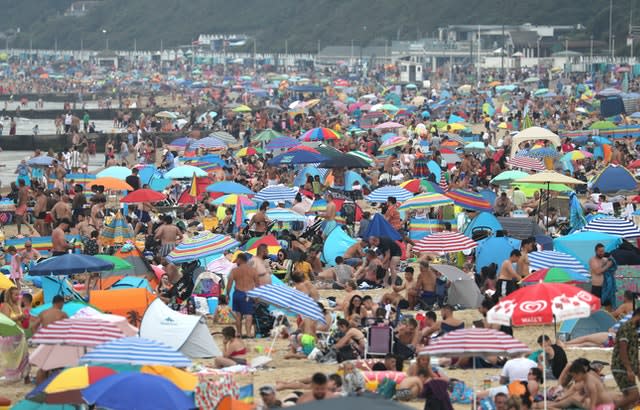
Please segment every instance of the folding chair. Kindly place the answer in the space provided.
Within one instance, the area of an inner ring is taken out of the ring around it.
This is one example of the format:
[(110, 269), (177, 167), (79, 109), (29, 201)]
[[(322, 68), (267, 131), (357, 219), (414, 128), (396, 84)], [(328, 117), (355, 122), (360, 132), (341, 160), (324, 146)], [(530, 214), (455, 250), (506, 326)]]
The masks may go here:
[(382, 357), (393, 352), (394, 339), (393, 328), (386, 326), (373, 326), (366, 329), (366, 336), (367, 342), (365, 345), (365, 350), (364, 355), (365, 359), (369, 357)]

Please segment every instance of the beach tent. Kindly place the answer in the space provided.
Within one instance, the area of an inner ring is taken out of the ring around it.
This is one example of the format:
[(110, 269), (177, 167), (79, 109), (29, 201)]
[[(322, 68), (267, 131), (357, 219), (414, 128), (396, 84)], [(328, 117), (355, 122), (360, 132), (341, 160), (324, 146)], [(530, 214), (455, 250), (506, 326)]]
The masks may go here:
[(478, 231), (486, 230), (490, 230), (493, 235), (498, 231), (503, 229), (502, 225), (494, 215), (488, 212), (481, 212), (467, 225), (464, 231), (464, 235), (471, 238), (473, 235), (474, 230)]
[(131, 264), (133, 268), (129, 270), (123, 270), (115, 272), (119, 275), (126, 276), (142, 276), (153, 275), (153, 270), (150, 264), (143, 256), (141, 251), (137, 247), (127, 244), (119, 249), (114, 255), (114, 256), (125, 260)]
[(97, 290), (91, 291), (89, 300), (92, 305), (106, 313), (108, 313), (126, 317), (131, 325), (138, 327), (144, 313), (151, 302), (155, 299), (155, 295), (151, 294), (147, 289), (141, 288), (128, 288), (130, 289), (108, 290)]
[(559, 336), (565, 340), (571, 340), (588, 335), (601, 332), (607, 332), (616, 322), (614, 318), (607, 312), (603, 310), (592, 312), (591, 316), (585, 318), (568, 320), (564, 321), (561, 326), (559, 332)]
[(220, 292), (220, 288), (219, 284), (222, 278), (218, 274), (208, 271), (202, 271), (198, 276), (195, 282), (192, 294), (196, 296), (206, 297), (210, 297), (219, 296)]
[(325, 240), (323, 248), (322, 256), (328, 266), (335, 266), (335, 258), (338, 256), (343, 256), (348, 248), (357, 242), (357, 240), (352, 238), (342, 229), (334, 229)]
[(134, 277), (124, 277), (110, 286), (110, 289), (115, 290), (127, 289), (136, 288), (140, 288), (148, 290), (150, 292), (154, 292), (150, 285), (148, 280), (144, 278)]
[(588, 269), (589, 260), (595, 253), (595, 245), (599, 243), (603, 244), (606, 252), (610, 252), (617, 248), (622, 242), (622, 237), (599, 232), (586, 231), (582, 232), (576, 232), (572, 234), (554, 239), (554, 250), (566, 253), (573, 256), (577, 259)]
[(447, 303), (451, 305), (459, 305), (466, 309), (474, 309), (479, 307), (482, 303), (483, 297), (474, 279), (458, 268), (454, 266), (441, 264), (430, 264), (431, 267), (445, 276), (451, 284), (448, 290), (448, 294)]
[(207, 358), (221, 356), (222, 353), (210, 333), (203, 317), (196, 315), (186, 315), (173, 310), (157, 299), (149, 305), (144, 315), (140, 328), (140, 337), (161, 342), (179, 351), (190, 358)]
[(383, 237), (388, 237), (394, 241), (401, 240), (402, 236), (387, 222), (383, 215), (379, 214), (375, 214), (370, 222), (368, 227), (364, 235), (364, 239), (367, 239), (372, 236)]
[(599, 189), (600, 193), (612, 193), (620, 191), (632, 191), (636, 190), (638, 183), (631, 172), (624, 167), (618, 165), (610, 164), (590, 181), (589, 186), (591, 190)]
[(70, 282), (66, 279), (53, 276), (42, 276), (41, 279), (44, 301), (44, 303), (51, 303), (54, 296), (61, 295), (68, 300), (73, 300), (84, 301), (83, 297), (78, 292), (74, 290)]
[(476, 271), (480, 272), (482, 267), (495, 263), (499, 268), (503, 261), (509, 258), (511, 251), (515, 249), (519, 250), (521, 241), (513, 238), (505, 237), (496, 237), (494, 236), (478, 241), (478, 246), (476, 250)]

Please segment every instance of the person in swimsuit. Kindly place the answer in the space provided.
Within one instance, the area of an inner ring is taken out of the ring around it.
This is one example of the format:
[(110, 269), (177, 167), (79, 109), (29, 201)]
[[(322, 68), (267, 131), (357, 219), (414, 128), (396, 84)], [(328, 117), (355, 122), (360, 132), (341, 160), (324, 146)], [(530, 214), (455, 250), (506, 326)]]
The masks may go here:
[(574, 362), (569, 369), (569, 373), (576, 382), (582, 382), (585, 393), (585, 396), (589, 398), (590, 408), (596, 410), (614, 410), (617, 408), (610, 393), (605, 386), (600, 378), (593, 372), (587, 370), (580, 362)]
[(511, 253), (509, 258), (502, 263), (496, 285), (496, 291), (494, 297), (497, 299), (506, 296), (518, 289), (517, 282), (521, 280), (522, 278), (514, 268), (514, 264), (518, 262), (521, 256), (521, 252), (518, 250), (513, 250)]
[(259, 237), (265, 234), (267, 229), (268, 224), (271, 222), (267, 216), (266, 217), (266, 212), (269, 206), (269, 202), (265, 201), (261, 204), (257, 213), (253, 215), (248, 225), (250, 229), (251, 234), (255, 237)]
[(245, 336), (250, 337), (253, 322), (254, 306), (253, 300), (248, 297), (247, 293), (259, 285), (259, 281), (258, 272), (247, 263), (247, 257), (244, 253), (240, 253), (235, 260), (237, 267), (231, 270), (228, 280), (227, 295), (228, 299), (231, 291), (235, 287), (232, 300), (232, 307), (236, 317), (236, 330), (238, 335), (242, 335), (242, 320), (245, 319)]
[(429, 375), (429, 370), (420, 367), (417, 371), (417, 376), (409, 376), (402, 380), (396, 387), (396, 399), (399, 401), (410, 401), (418, 398), (421, 393), (424, 386), (430, 378)]
[(223, 341), (223, 356), (215, 358), (215, 364), (216, 368), (223, 368), (233, 366), (239, 364), (243, 365), (247, 363), (246, 356), (248, 352), (244, 341), (236, 335), (236, 329), (230, 325), (222, 329)]
[(365, 336), (360, 330), (354, 327), (345, 319), (338, 319), (337, 324), (338, 330), (344, 335), (335, 343), (334, 348), (338, 351), (346, 351), (348, 347), (356, 351), (358, 355), (363, 355), (365, 347)]

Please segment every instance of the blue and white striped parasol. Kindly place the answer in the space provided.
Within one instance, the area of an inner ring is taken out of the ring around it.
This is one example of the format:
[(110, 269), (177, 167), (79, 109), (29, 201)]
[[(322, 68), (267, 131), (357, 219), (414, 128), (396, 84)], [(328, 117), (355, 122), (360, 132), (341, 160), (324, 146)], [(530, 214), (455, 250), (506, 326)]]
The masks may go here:
[(227, 144), (237, 144), (238, 142), (236, 138), (234, 136), (227, 132), (223, 131), (216, 131), (210, 134), (209, 133), (209, 137), (214, 137), (222, 141)]
[(261, 201), (268, 201), (272, 202), (285, 201), (293, 201), (298, 193), (298, 190), (294, 188), (288, 187), (284, 185), (276, 185), (272, 186), (268, 186), (260, 191), (255, 195), (254, 200)]
[(576, 258), (566, 253), (554, 251), (537, 251), (528, 254), (531, 269), (536, 270), (546, 268), (551, 268), (555, 267), (568, 269), (580, 273), (588, 275), (589, 273), (583, 264)]
[(640, 237), (640, 229), (636, 224), (629, 220), (607, 216), (607, 217), (596, 218), (587, 223), (583, 229), (584, 230), (611, 234), (621, 236), (626, 239)]
[(86, 354), (80, 358), (80, 364), (91, 363), (121, 363), (135, 365), (164, 365), (178, 367), (187, 367), (192, 364), (191, 360), (181, 353), (170, 347), (162, 343), (152, 340), (135, 337), (128, 337), (115, 340), (96, 346), (94, 350)]
[(388, 201), (388, 197), (395, 197), (398, 202), (401, 202), (411, 198), (414, 196), (411, 192), (401, 187), (395, 186), (385, 186), (380, 188), (376, 189), (369, 194), (366, 199), (370, 202), (379, 203), (383, 203)]
[(280, 222), (306, 222), (306, 216), (297, 213), (289, 209), (279, 208), (274, 209), (270, 209), (265, 213), (270, 220)]
[(259, 299), (264, 302), (286, 310), (290, 312), (323, 323), (327, 323), (317, 302), (307, 295), (293, 288), (287, 286), (273, 285), (264, 285), (247, 292), (248, 297)]
[(226, 149), (227, 145), (224, 141), (216, 137), (210, 137), (206, 137), (195, 141), (190, 145), (190, 149), (195, 149), (199, 148), (208, 149)]

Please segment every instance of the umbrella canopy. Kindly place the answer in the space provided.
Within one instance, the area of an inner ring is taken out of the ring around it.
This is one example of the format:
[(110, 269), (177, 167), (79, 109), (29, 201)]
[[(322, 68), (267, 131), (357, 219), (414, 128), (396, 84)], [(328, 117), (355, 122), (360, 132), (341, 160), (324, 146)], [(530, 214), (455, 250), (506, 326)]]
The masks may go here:
[(66, 255), (55, 256), (38, 263), (30, 269), (29, 274), (33, 276), (58, 275), (66, 275), (78, 273), (109, 271), (114, 268), (114, 264), (89, 255), (71, 254), (64, 254)]
[(43, 392), (51, 394), (83, 389), (106, 377), (116, 374), (116, 371), (108, 367), (94, 366), (78, 366), (65, 369), (59, 373), (44, 387)]
[(251, 189), (241, 184), (231, 181), (219, 181), (207, 186), (206, 191), (209, 192), (228, 194), (232, 194), (253, 195), (254, 193)]
[(626, 239), (640, 237), (640, 229), (636, 224), (629, 220), (621, 218), (609, 217), (593, 218), (591, 221), (584, 226), (583, 230), (588, 231), (601, 232), (621, 236)]
[(391, 129), (395, 129), (404, 128), (406, 127), (402, 124), (396, 122), (390, 121), (379, 124), (373, 128), (378, 130)]
[(569, 185), (574, 184), (586, 184), (586, 182), (564, 175), (554, 171), (542, 171), (544, 172), (535, 173), (519, 179), (515, 182), (524, 183), (540, 183), (551, 184), (549, 183), (565, 184)]
[(593, 122), (589, 128), (591, 130), (604, 130), (613, 129), (617, 128), (616, 124), (611, 121), (605, 120), (601, 120), (599, 121)]
[(254, 198), (257, 201), (272, 201), (270, 202), (288, 201), (292, 202), (295, 198), (298, 193), (298, 190), (294, 188), (288, 187), (284, 185), (272, 185), (274, 186), (269, 186), (263, 189), (256, 194)]
[(130, 169), (126, 167), (122, 166), (113, 166), (106, 168), (95, 175), (97, 178), (101, 178), (108, 177), (115, 178), (120, 180), (124, 180), (132, 173)]
[(416, 242), (413, 248), (413, 250), (420, 252), (425, 252), (444, 253), (470, 250), (477, 247), (477, 243), (471, 239), (459, 232), (436, 232), (425, 237)]
[(418, 354), (427, 354), (442, 357), (465, 357), (496, 355), (499, 356), (514, 356), (531, 351), (528, 346), (513, 337), (495, 329), (485, 328), (470, 328), (451, 331), (436, 339), (425, 348)]
[(263, 142), (267, 142), (283, 137), (283, 134), (280, 133), (271, 129), (266, 129), (256, 134), (252, 137), (251, 136), (251, 140), (256, 141)]
[(174, 349), (162, 343), (152, 340), (135, 337), (128, 337), (110, 341), (100, 345), (90, 352), (84, 355), (80, 360), (81, 363), (102, 363), (106, 364), (119, 363), (137, 365), (165, 365), (179, 367), (187, 367), (192, 364), (190, 359)]
[(600, 299), (592, 295), (588, 292), (572, 285), (557, 283), (540, 283), (519, 289), (505, 297), (501, 298), (500, 302), (487, 313), (487, 322), (506, 326), (519, 325), (537, 325), (550, 324), (554, 322), (587, 317), (600, 308)]
[(185, 239), (172, 251), (167, 256), (167, 260), (172, 263), (176, 264), (193, 261), (199, 259), (209, 256), (221, 253), (227, 250), (233, 249), (239, 246), (239, 243), (234, 239), (228, 236), (219, 234), (214, 234), (210, 232), (206, 232), (193, 237)]
[(108, 190), (124, 190), (133, 191), (133, 188), (127, 183), (119, 179), (111, 177), (104, 177), (102, 178), (97, 178), (89, 183), (90, 187), (97, 186), (102, 186)]
[(268, 165), (287, 165), (319, 163), (328, 159), (327, 157), (323, 155), (316, 152), (312, 152), (305, 150), (301, 150), (297, 149), (295, 150), (291, 150), (276, 156), (268, 161)]
[(589, 278), (582, 274), (569, 269), (561, 268), (546, 268), (537, 270), (533, 273), (522, 279), (521, 283), (529, 284), (542, 282), (547, 283), (568, 283), (572, 284), (589, 282)]
[(395, 148), (403, 146), (408, 143), (409, 139), (404, 137), (398, 136), (393, 136), (382, 143), (378, 149), (378, 152), (382, 152), (395, 149)]
[(562, 156), (562, 160), (576, 161), (579, 160), (592, 157), (594, 155), (586, 151), (578, 150), (574, 150), (567, 153)]
[(508, 160), (507, 163), (509, 165), (513, 168), (517, 168), (529, 170), (542, 171), (546, 169), (543, 163), (537, 159), (529, 157), (513, 157)]
[(214, 136), (210, 136), (197, 140), (190, 144), (190, 149), (193, 150), (201, 148), (206, 150), (227, 149), (227, 144), (222, 140)]
[(528, 173), (522, 171), (514, 170), (508, 170), (502, 172), (491, 180), (490, 182), (497, 185), (500, 184), (508, 184), (513, 181), (528, 176)]
[(27, 161), (27, 165), (32, 166), (41, 166), (46, 167), (50, 166), (55, 159), (55, 158), (49, 156), (41, 155), (36, 157), (32, 158)]
[(105, 224), (100, 232), (98, 239), (98, 243), (103, 246), (108, 246), (118, 244), (123, 244), (127, 241), (133, 239), (135, 235), (133, 230), (119, 210), (109, 223)]
[(212, 201), (213, 204), (218, 205), (224, 204), (231, 205), (236, 205), (239, 201), (242, 205), (247, 206), (255, 206), (255, 202), (247, 197), (246, 195), (230, 194), (226, 194)]
[(388, 201), (388, 197), (395, 197), (397, 201), (402, 202), (407, 200), (413, 197), (413, 194), (409, 191), (401, 187), (388, 185), (378, 188), (373, 191), (367, 196), (367, 201), (377, 203), (383, 203)]
[(314, 128), (304, 133), (301, 137), (301, 141), (317, 141), (336, 140), (341, 138), (339, 134), (335, 131), (331, 129), (322, 127), (317, 127), (319, 128)]
[(285, 149), (291, 148), (300, 145), (300, 141), (292, 137), (286, 136), (280, 136), (273, 139), (265, 145), (265, 148), (270, 150)]
[(34, 365), (43, 370), (50, 370), (73, 366), (77, 366), (80, 358), (86, 351), (86, 347), (82, 346), (58, 345), (47, 345), (43, 344), (38, 346), (29, 356), (29, 362)]
[(325, 160), (319, 165), (324, 168), (369, 168), (372, 164), (371, 160), (368, 160), (355, 155), (343, 154), (343, 155)]
[(398, 209), (401, 210), (425, 209), (440, 206), (453, 205), (454, 201), (446, 196), (438, 193), (423, 193), (425, 194), (420, 194), (404, 201)]
[(170, 381), (183, 391), (189, 392), (194, 391), (198, 383), (198, 377), (194, 374), (185, 371), (171, 366), (161, 365), (147, 365), (141, 367), (140, 372), (143, 373), (155, 375), (162, 377)]
[(169, 408), (177, 410), (189, 410), (195, 408), (193, 400), (169, 380), (159, 376), (144, 373), (124, 372), (103, 379), (82, 391), (82, 395), (86, 402), (100, 408), (108, 408), (112, 410), (125, 410), (135, 408), (154, 409)]
[(531, 269), (535, 270), (540, 269), (557, 267), (571, 270), (583, 274), (588, 274), (588, 272), (582, 263), (572, 256), (566, 253), (554, 251), (536, 251), (528, 254)]
[(197, 177), (204, 177), (208, 175), (205, 171), (197, 167), (189, 165), (182, 165), (172, 169), (165, 174), (163, 178), (172, 179), (184, 179), (193, 178), (194, 174)]
[(133, 264), (124, 259), (115, 256), (103, 254), (96, 254), (95, 257), (109, 263), (112, 263), (114, 266), (112, 270), (115, 271), (126, 270), (134, 268)]
[(281, 246), (275, 236), (271, 235), (267, 235), (260, 238), (252, 238), (253, 240), (249, 240), (245, 246), (244, 250), (254, 256), (255, 256), (257, 252), (257, 248), (261, 245), (266, 245), (268, 250), (268, 255), (275, 255), (281, 250)]
[(112, 340), (125, 337), (125, 334), (113, 323), (99, 320), (99, 318), (72, 317), (54, 322), (47, 326), (38, 330), (34, 335), (31, 340), (34, 344), (47, 344), (79, 346), (93, 347)]
[(236, 138), (234, 137), (230, 133), (223, 131), (215, 131), (208, 136), (210, 137), (214, 137), (222, 141), (227, 144), (236, 144), (237, 142)]
[(484, 198), (481, 194), (461, 189), (456, 189), (448, 191), (444, 195), (448, 197), (457, 205), (463, 208), (482, 212), (486, 211), (488, 212), (492, 212), (493, 208), (491, 204), (487, 201)]
[(289, 209), (279, 208), (271, 209), (266, 212), (267, 217), (272, 221), (283, 222), (305, 222), (306, 220), (305, 216), (297, 213)]
[(170, 149), (183, 150), (192, 143), (196, 141), (194, 138), (186, 137), (182, 137), (174, 140), (169, 143), (168, 146)]
[(247, 293), (248, 297), (259, 299), (265, 302), (299, 315), (314, 320), (324, 323), (326, 322), (317, 302), (307, 295), (293, 288), (287, 286), (271, 285), (263, 285), (252, 290)]
[(5, 315), (0, 312), (0, 337), (16, 336), (22, 334), (23, 332), (20, 326), (14, 321)]
[(557, 158), (561, 155), (555, 148), (547, 147), (541, 147), (539, 148), (534, 148), (530, 150), (526, 154), (526, 156), (542, 159), (547, 158)]
[(429, 193), (443, 193), (442, 189), (439, 185), (428, 180), (424, 178), (417, 178), (402, 182), (399, 186), (411, 192), (416, 193), (422, 192)]
[(166, 199), (165, 195), (159, 192), (149, 189), (143, 188), (145, 189), (139, 189), (135, 191), (131, 192), (121, 199), (120, 198), (120, 202), (125, 203), (142, 203), (146, 202), (151, 203), (158, 202), (162, 201)]

